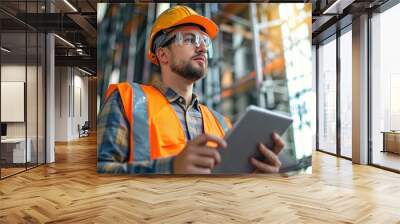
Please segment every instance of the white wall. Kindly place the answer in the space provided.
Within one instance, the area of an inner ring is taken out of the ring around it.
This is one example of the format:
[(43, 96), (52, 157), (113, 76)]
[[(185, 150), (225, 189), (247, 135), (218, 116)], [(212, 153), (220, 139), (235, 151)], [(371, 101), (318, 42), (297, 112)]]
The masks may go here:
[[(78, 124), (83, 125), (88, 119), (88, 78), (83, 76), (84, 74), (75, 68), (67, 67), (56, 67), (56, 82), (55, 105), (55, 112), (56, 126), (55, 141), (68, 141), (79, 138), (78, 131)], [(80, 105), (82, 111), (80, 112)]]
[[(74, 138), (78, 138), (78, 130), (77, 128), (78, 124), (83, 125), (85, 121), (88, 121), (88, 76), (84, 77), (80, 75), (76, 75), (77, 71), (81, 74), (78, 70), (75, 70), (74, 81), (73, 86), (74, 84), (74, 96), (72, 96), (74, 99), (74, 106), (73, 110), (76, 112), (71, 115), (73, 115), (72, 124), (71, 134)], [(79, 107), (82, 107), (80, 112)], [(80, 103), (77, 101), (81, 101)]]
[(69, 118), (68, 109), (68, 102), (69, 98), (68, 93), (69, 80), (68, 71), (69, 69), (66, 67), (56, 67), (55, 70), (55, 128), (55, 141), (68, 141), (68, 116)]
[[(14, 64), (16, 65), (2, 65), (1, 68), (1, 80), (4, 81), (20, 81), (25, 82), (25, 65), (20, 65)], [(7, 137), (25, 137), (25, 123), (23, 122), (14, 122), (10, 123), (7, 123)], [(1, 108), (1, 110), (5, 110), (8, 108)]]
[[(22, 108), (24, 114), (26, 109), (27, 120), (24, 122), (7, 122), (7, 137), (12, 138), (25, 138), (25, 134), (29, 140), (30, 138), (32, 157), (32, 161), (35, 162), (38, 157), (39, 159), (38, 163), (44, 163), (45, 143), (44, 134), (45, 134), (44, 127), (45, 123), (44, 116), (44, 86), (42, 69), (41, 65), (37, 67), (29, 65), (26, 68), (25, 64), (3, 64), (1, 67), (1, 80), (13, 82), (17, 81), (26, 83), (26, 89), (27, 93), (26, 100), (26, 104)], [(1, 109), (3, 112), (11, 109), (9, 108), (2, 107)], [(23, 89), (21, 94), (24, 94)], [(2, 95), (2, 98), (7, 96)], [(6, 111), (9, 113), (13, 111)]]
[[(2, 65), (1, 68), (1, 77), (2, 81), (20, 81), (25, 82), (25, 65), (20, 65), (14, 64), (16, 65)], [(29, 65), (28, 68), (29, 70)]]
[[(26, 74), (26, 68), (29, 75), (34, 73), (36, 75), (36, 67), (30, 66), (25, 67), (25, 65), (11, 64), (7, 65), (1, 65), (1, 81), (11, 81), (26, 82), (25, 78)], [(25, 122), (7, 122), (7, 137), (25, 137)], [(27, 99), (28, 106), (34, 106), (36, 109), (36, 92), (36, 88), (28, 88)], [(36, 114), (31, 113), (27, 113), (27, 118), (28, 122), (36, 121)], [(28, 129), (33, 127), (36, 131), (36, 124), (28, 123)], [(29, 80), (29, 85), (36, 85), (36, 81)], [(28, 105), (32, 103), (30, 102), (35, 102), (35, 105)], [(1, 110), (7, 110), (7, 108), (1, 108)], [(28, 130), (28, 138), (29, 136), (30, 131)]]
[[(12, 65), (2, 65), (1, 68), (1, 81), (4, 82), (22, 82), (26, 83), (25, 77), (26, 73), (26, 69), (25, 65), (21, 65), (16, 64)], [(7, 135), (10, 136), (23, 137), (25, 136), (25, 132), (24, 128), (20, 128), (18, 127), (23, 127), (25, 126), (20, 124), (24, 124), (23, 119), (24, 121), (24, 107), (23, 105), (21, 109), (22, 111), (22, 121), (20, 122), (7, 122), (8, 126), (8, 132), (11, 132)], [(6, 114), (11, 113), (10, 108), (5, 107), (4, 102), (2, 102), (2, 114)], [(1, 99), (8, 98), (8, 96), (4, 96), (2, 95)], [(21, 93), (23, 98), (24, 96), (24, 91), (23, 89)], [(28, 73), (32, 68), (33, 67), (28, 67)], [(3, 95), (4, 93), (4, 88), (2, 91)], [(1, 119), (4, 121), (4, 118)], [(17, 112), (20, 113), (21, 111)]]

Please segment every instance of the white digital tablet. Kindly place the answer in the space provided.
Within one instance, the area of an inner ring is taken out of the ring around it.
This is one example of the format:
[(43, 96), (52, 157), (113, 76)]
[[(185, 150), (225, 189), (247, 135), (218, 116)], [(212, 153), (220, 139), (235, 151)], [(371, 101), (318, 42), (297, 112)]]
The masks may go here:
[(227, 141), (228, 147), (224, 149), (218, 149), (221, 156), (221, 163), (213, 169), (212, 173), (219, 174), (235, 174), (250, 173), (254, 171), (253, 165), (249, 162), (249, 158), (253, 156), (261, 160), (264, 158), (259, 151), (257, 147), (257, 143), (262, 143), (271, 149), (273, 145), (272, 134), (274, 132), (282, 136), (291, 124), (292, 120), (290, 117), (255, 106), (249, 106), (244, 113), (238, 120), (230, 131), (225, 136), (225, 140)]

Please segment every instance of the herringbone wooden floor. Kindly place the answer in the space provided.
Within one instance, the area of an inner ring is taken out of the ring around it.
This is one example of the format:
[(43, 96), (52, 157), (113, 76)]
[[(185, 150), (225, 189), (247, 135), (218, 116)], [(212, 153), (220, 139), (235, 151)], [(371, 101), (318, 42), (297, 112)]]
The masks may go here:
[(336, 158), (316, 151), (313, 155), (313, 174), (287, 177), (267, 175), (224, 177), (187, 176), (183, 177), (159, 176), (142, 177), (97, 175), (96, 170), (96, 153), (95, 138), (91, 137), (67, 144), (56, 144), (56, 163), (40, 167), (0, 181), (0, 223), (178, 223), (374, 223), (400, 223), (400, 175), (368, 166), (352, 165), (350, 161)]

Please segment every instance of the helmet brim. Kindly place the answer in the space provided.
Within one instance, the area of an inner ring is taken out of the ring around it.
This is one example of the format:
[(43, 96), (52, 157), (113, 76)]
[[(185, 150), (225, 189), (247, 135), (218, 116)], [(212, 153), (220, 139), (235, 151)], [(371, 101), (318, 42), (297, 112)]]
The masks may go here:
[(204, 28), (206, 33), (208, 34), (211, 39), (214, 39), (217, 35), (218, 31), (218, 27), (217, 26), (214, 22), (207, 18), (202, 16), (196, 15), (191, 15), (181, 20), (176, 22), (172, 27), (184, 24), (195, 24), (200, 26)]

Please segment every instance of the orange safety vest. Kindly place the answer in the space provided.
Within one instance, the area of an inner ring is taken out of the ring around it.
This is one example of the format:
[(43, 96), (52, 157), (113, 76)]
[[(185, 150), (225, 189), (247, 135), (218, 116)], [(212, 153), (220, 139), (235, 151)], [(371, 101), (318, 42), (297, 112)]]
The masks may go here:
[[(111, 84), (106, 93), (106, 99), (115, 91), (119, 91), (123, 108), (123, 112), (129, 123), (129, 130), (130, 134), (129, 145), (130, 149), (129, 162), (157, 159), (176, 155), (182, 151), (186, 143), (185, 134), (178, 117), (175, 111), (164, 95), (158, 90), (151, 86), (134, 83), (123, 82), (118, 84)], [(205, 133), (223, 137), (231, 125), (230, 121), (218, 113), (210, 110), (206, 106), (199, 104), (200, 110), (202, 115), (204, 131)]]

